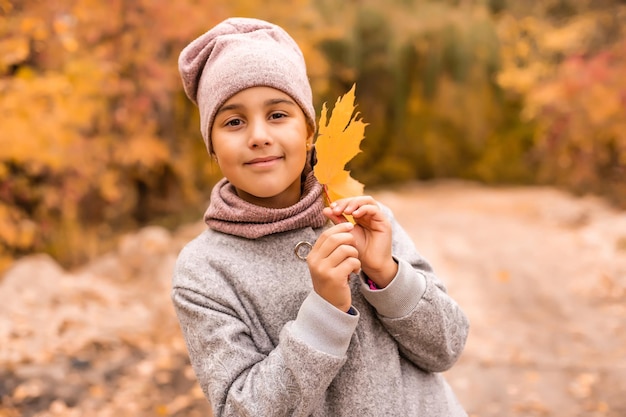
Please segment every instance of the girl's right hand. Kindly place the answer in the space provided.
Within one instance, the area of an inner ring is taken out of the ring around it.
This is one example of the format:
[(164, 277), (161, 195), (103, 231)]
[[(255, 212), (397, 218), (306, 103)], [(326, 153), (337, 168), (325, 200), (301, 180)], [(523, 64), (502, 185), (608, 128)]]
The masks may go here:
[(351, 294), (348, 281), (350, 273), (358, 273), (361, 267), (358, 257), (358, 252), (355, 246), (355, 239), (351, 232), (354, 227), (352, 223), (344, 222), (333, 226), (322, 233), (312, 248), (306, 259), (311, 274), (313, 287), (317, 294), (342, 311), (347, 312), (351, 306)]

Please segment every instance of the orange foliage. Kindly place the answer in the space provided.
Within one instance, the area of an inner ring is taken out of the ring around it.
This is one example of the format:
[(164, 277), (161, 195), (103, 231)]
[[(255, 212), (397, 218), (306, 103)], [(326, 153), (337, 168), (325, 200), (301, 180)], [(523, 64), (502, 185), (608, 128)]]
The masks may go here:
[(624, 76), (626, 69), (626, 47), (621, 45), (616, 48), (602, 52), (588, 58), (577, 56), (570, 57), (558, 66), (556, 78), (536, 87), (528, 96), (528, 116), (539, 119), (541, 128), (537, 133), (537, 150), (545, 155), (553, 155), (556, 159), (556, 163), (544, 167), (545, 174), (555, 178), (559, 181), (581, 189), (597, 189), (598, 183), (620, 181), (626, 192), (626, 80)]
[(626, 6), (606, 4), (595, 7), (591, 3), (587, 6), (576, 5), (582, 9), (568, 19), (551, 19), (545, 16), (527, 16), (519, 19), (505, 13), (500, 22), (500, 37), (502, 44), (502, 68), (498, 80), (502, 87), (524, 97), (523, 117), (535, 123), (533, 156), (538, 167), (538, 180), (560, 184), (581, 192), (602, 193), (621, 203), (626, 203), (626, 102), (626, 45), (623, 40), (626, 35), (622, 19), (626, 14)]
[(0, 0), (0, 270), (4, 260), (34, 251), (46, 250), (66, 265), (80, 262), (101, 248), (103, 240), (129, 228), (157, 220), (175, 223), (193, 213), (198, 219), (218, 172), (208, 160), (199, 132), (197, 109), (183, 95), (177, 70), (177, 55), (188, 42), (228, 15), (250, 16), (275, 21), (295, 37), (304, 52), (317, 102), (338, 96), (355, 83), (359, 84), (359, 109), (370, 125), (364, 151), (349, 164), (352, 174), (367, 184), (435, 177), (462, 177), (492, 181), (526, 181), (538, 172), (542, 181), (562, 184), (579, 189), (626, 195), (625, 90), (626, 51), (623, 46), (625, 6), (613, 2), (530, 2), (518, 0), (499, 2), (438, 2), (415, 0), (387, 4), (374, 0), (293, 0), (286, 8), (284, 1), (216, 0), (210, 2), (151, 0), (56, 0)]
[[(184, 44), (214, 20), (207, 11), (200, 14), (192, 2), (141, 1), (129, 3), (119, 0), (108, 2), (85, 0), (46, 2), (29, 0), (20, 2), (0, 2), (0, 29), (0, 123), (3, 132), (0, 138), (0, 218), (13, 226), (0, 228), (0, 257), (32, 250), (47, 250), (70, 262), (81, 260), (89, 240), (89, 226), (100, 228), (96, 235), (112, 233), (111, 228), (123, 228), (144, 218), (138, 207), (155, 206), (174, 196), (190, 202), (197, 198), (193, 191), (197, 175), (187, 156), (177, 160), (173, 157), (190, 146), (175, 136), (186, 133), (171, 123), (180, 90), (176, 64), (177, 54)], [(185, 15), (185, 24), (171, 18)], [(173, 182), (178, 182), (177, 189), (165, 189)], [(152, 196), (145, 191), (157, 188)]]
[[(289, 29), (298, 35), (309, 14), (293, 19), (290, 9), (263, 4), (217, 0), (209, 4), (193, 1), (140, 0), (134, 1), (61, 0), (52, 2), (33, 0), (14, 1), (0, 0), (0, 180), (0, 260), (27, 252), (45, 250), (65, 264), (76, 264), (102, 248), (102, 242), (128, 228), (165, 216), (179, 216), (186, 211), (201, 213), (211, 184), (219, 173), (209, 162), (199, 132), (198, 112), (183, 94), (177, 68), (178, 54), (187, 43), (230, 14), (251, 15), (289, 23)], [(298, 0), (299, 7), (307, 8), (308, 0)]]

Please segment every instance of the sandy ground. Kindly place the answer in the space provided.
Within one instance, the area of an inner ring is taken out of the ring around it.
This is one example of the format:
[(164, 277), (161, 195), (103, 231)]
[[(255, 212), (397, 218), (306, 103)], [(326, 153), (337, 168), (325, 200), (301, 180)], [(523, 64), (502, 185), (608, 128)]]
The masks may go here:
[(500, 416), (626, 416), (626, 241), (626, 213), (611, 210), (599, 200), (578, 198), (547, 188), (490, 189), (468, 184), (447, 184), (435, 186), (410, 187), (378, 194), (379, 199), (389, 205), (414, 239), (418, 248), (431, 262), (446, 282), (452, 295), (462, 306), (471, 319), (471, 333), (462, 359), (447, 375), (470, 414), (483, 417)]
[[(418, 184), (371, 193), (391, 207), (422, 253), (428, 258), (471, 320), (471, 332), (465, 352), (454, 368), (445, 375), (471, 416), (490, 417), (494, 416), (623, 417), (626, 413), (626, 213), (611, 209), (599, 199), (574, 197), (550, 188), (489, 188), (467, 183)], [(118, 251), (98, 259), (76, 271), (66, 272), (46, 256), (33, 256), (20, 261), (0, 279), (0, 417), (105, 416), (166, 416), (189, 417), (210, 415), (192, 374), (169, 299), (169, 280), (174, 259), (180, 247), (203, 227), (198, 224), (183, 227), (175, 235), (159, 228), (147, 228), (123, 240)]]

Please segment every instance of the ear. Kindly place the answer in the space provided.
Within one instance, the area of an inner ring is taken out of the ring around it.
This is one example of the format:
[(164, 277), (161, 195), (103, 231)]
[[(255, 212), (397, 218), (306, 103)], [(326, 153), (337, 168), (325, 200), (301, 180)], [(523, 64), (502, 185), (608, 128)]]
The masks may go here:
[(307, 152), (311, 150), (313, 145), (314, 134), (312, 132), (306, 140), (306, 148)]

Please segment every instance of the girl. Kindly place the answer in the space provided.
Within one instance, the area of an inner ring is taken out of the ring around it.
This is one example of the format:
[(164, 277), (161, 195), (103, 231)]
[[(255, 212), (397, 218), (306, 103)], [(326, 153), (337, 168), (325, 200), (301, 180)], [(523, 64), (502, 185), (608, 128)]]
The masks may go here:
[[(325, 209), (320, 187), (312, 172), (315, 113), (303, 55), (291, 36), (275, 25), (255, 19), (232, 18), (222, 22), (187, 46), (180, 55), (179, 67), (187, 96), (199, 107), (202, 136), (225, 177), (215, 186), (204, 218), (209, 228), (186, 246), (180, 254), (174, 272), (172, 297), (196, 376), (217, 417), (228, 416), (264, 417), (269, 416), (467, 416), (439, 372), (450, 368), (463, 350), (468, 331), (468, 320), (386, 207), (367, 196), (339, 200)], [(343, 214), (352, 215), (357, 225), (344, 221)]]

